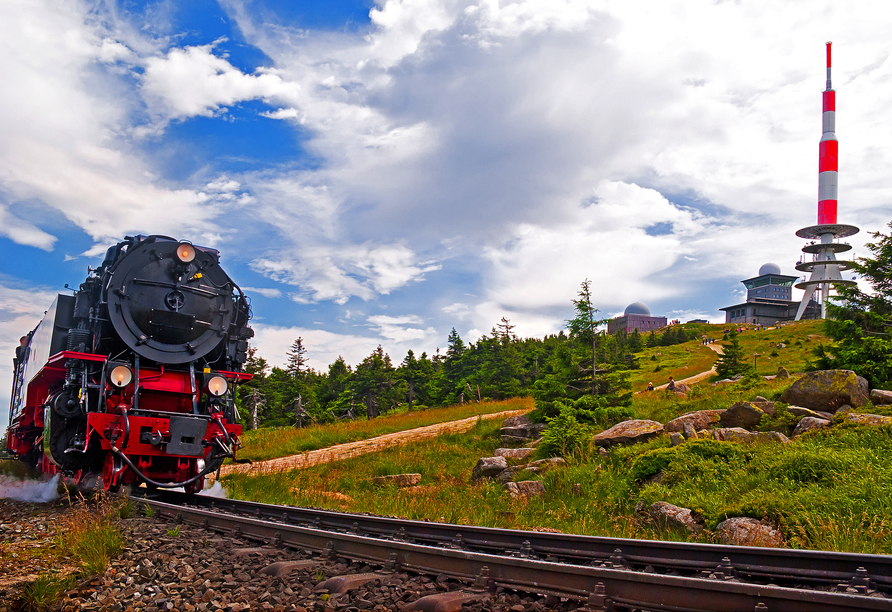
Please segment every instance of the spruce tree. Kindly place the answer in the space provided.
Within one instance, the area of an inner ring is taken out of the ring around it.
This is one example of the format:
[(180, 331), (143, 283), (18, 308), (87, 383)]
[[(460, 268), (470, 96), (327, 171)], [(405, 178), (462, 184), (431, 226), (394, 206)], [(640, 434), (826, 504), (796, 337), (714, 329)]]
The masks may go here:
[(716, 371), (719, 376), (725, 378), (739, 374), (743, 374), (750, 370), (751, 368), (740, 344), (737, 329), (732, 329), (728, 334), (728, 343), (723, 343), (723, 353), (718, 359), (716, 363)]

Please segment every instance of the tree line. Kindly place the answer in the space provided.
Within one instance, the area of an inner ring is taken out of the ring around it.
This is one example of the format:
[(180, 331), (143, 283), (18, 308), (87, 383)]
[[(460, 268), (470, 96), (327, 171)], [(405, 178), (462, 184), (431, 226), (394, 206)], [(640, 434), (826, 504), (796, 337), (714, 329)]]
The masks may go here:
[(238, 389), (237, 401), (243, 423), (248, 427), (308, 425), (364, 416), (373, 418), (402, 406), (411, 410), (475, 401), (504, 399), (531, 393), (544, 408), (543, 416), (548, 416), (554, 399), (595, 395), (608, 405), (629, 405), (631, 396), (627, 372), (638, 367), (636, 354), (646, 346), (665, 346), (689, 340), (693, 336), (680, 327), (644, 337), (638, 331), (607, 334), (592, 304), (591, 281), (583, 281), (577, 300), (573, 300), (575, 316), (567, 322), (567, 330), (541, 338), (518, 338), (509, 319), (505, 317), (486, 335), (466, 344), (454, 327), (447, 338), (445, 352), (415, 354), (412, 350), (396, 365), (381, 345), (354, 367), (339, 356), (326, 372), (307, 367), (308, 348), (302, 338), (297, 338), (290, 347), (286, 367), (272, 366), (251, 346), (245, 370), (255, 377)]

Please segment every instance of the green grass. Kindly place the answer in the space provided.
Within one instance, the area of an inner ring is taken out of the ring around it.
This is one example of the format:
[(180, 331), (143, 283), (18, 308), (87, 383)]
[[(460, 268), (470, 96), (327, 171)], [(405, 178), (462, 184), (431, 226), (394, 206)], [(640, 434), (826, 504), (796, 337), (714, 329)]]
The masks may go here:
[[(723, 519), (742, 515), (777, 523), (791, 547), (892, 554), (892, 522), (886, 518), (892, 511), (892, 428), (849, 427), (820, 432), (788, 445), (773, 444), (750, 446), (705, 440), (670, 448), (666, 436), (644, 444), (613, 450), (606, 459), (591, 447), (569, 460), (569, 466), (540, 475), (520, 474), (517, 478), (543, 479), (547, 494), (532, 500), (512, 500), (499, 484), (469, 482), (471, 470), (479, 457), (490, 455), (498, 445), (498, 423), (482, 422), (469, 434), (447, 436), (420, 444), (391, 449), (354, 459), (281, 474), (256, 476), (231, 475), (224, 482), (233, 497), (263, 502), (329, 508), (459, 524), (469, 524), (518, 529), (551, 528), (567, 533), (678, 540), (712, 541), (711, 531)], [(658, 528), (640, 520), (633, 512), (636, 502), (665, 501), (698, 511), (705, 516), (707, 531), (698, 536)], [(408, 472), (422, 473), (420, 486), (406, 489), (371, 483), (375, 475)], [(659, 471), (664, 475), (658, 484), (646, 479)]]
[[(512, 500), (502, 486), (491, 482), (469, 483), (471, 470), (480, 457), (489, 456), (500, 445), (498, 420), (480, 422), (467, 434), (443, 436), (342, 461), (279, 474), (254, 475), (234, 474), (223, 479), (233, 497), (263, 502), (319, 507), (444, 522), (521, 529), (549, 528), (568, 533), (676, 540), (713, 541), (716, 524), (730, 517), (747, 516), (776, 523), (790, 547), (892, 554), (892, 447), (892, 427), (840, 426), (806, 435), (789, 444), (743, 445), (702, 440), (671, 448), (665, 435), (646, 443), (614, 449), (605, 457), (588, 441), (568, 460), (568, 466), (540, 474), (520, 473), (515, 478), (542, 479), (547, 494), (531, 500)], [(663, 393), (636, 394), (632, 406), (635, 416), (664, 422), (691, 411), (721, 408), (760, 396), (775, 401), (793, 380), (764, 380), (782, 366), (792, 373), (804, 370), (813, 347), (828, 340), (821, 334), (821, 322), (809, 321), (762, 331), (748, 330), (739, 337), (747, 354), (758, 353), (758, 375), (730, 384), (698, 383), (686, 397)], [(680, 379), (710, 368), (716, 354), (696, 342), (647, 350), (632, 384), (659, 383), (652, 367), (663, 363), (660, 373)], [(705, 516), (706, 531), (696, 536), (651, 525), (634, 514), (635, 504), (665, 501), (694, 510)], [(421, 485), (405, 489), (371, 483), (374, 476), (412, 472), (422, 474)], [(701, 325), (703, 333), (720, 339), (724, 326)], [(421, 425), (393, 424), (394, 428), (365, 433), (365, 437)], [(370, 427), (380, 423), (368, 421), (350, 425)], [(352, 431), (345, 439), (359, 439)], [(655, 361), (646, 356), (661, 353)], [(532, 407), (529, 398), (522, 407)]]
[[(649, 529), (624, 516), (633, 507), (622, 489), (609, 486), (606, 480), (580, 465), (545, 474), (547, 496), (525, 502), (510, 499), (501, 486), (491, 482), (469, 483), (471, 469), (481, 456), (490, 456), (499, 445), (499, 421), (481, 421), (467, 434), (443, 436), (423, 443), (395, 448), (353, 459), (280, 474), (253, 476), (234, 474), (223, 479), (232, 497), (272, 503), (319, 507), (430, 520), (458, 524), (474, 524), (496, 527), (527, 529), (549, 527), (581, 533), (646, 537), (652, 535)], [(374, 476), (391, 473), (420, 473), (423, 479), (418, 487), (402, 489), (391, 485), (374, 485), (371, 480)]]
[[(769, 328), (757, 331), (753, 325), (740, 326), (744, 331), (739, 336), (740, 343), (750, 363), (755, 362), (758, 375), (775, 375), (779, 366), (783, 366), (791, 373), (804, 371), (811, 356), (812, 349), (821, 343), (827, 344), (830, 340), (823, 333), (823, 321), (811, 320), (789, 323), (779, 328)], [(632, 372), (630, 379), (633, 391), (640, 391), (646, 388), (648, 381), (658, 385), (665, 383), (671, 375), (677, 381), (709, 370), (718, 357), (717, 353), (701, 343), (699, 338), (679, 345), (647, 348), (637, 355), (640, 368)], [(684, 328), (697, 330), (698, 334), (717, 339), (714, 344), (721, 346), (724, 330), (737, 326), (718, 324), (684, 324)], [(776, 348), (781, 343), (787, 345), (783, 348)], [(757, 352), (755, 360), (751, 357)]]
[(125, 499), (110, 499), (100, 495), (90, 502), (81, 497), (65, 516), (60, 533), (54, 539), (52, 548), (32, 549), (32, 554), (47, 554), (57, 559), (58, 565), (73, 564), (76, 568), (75, 573), (49, 573), (40, 575), (34, 582), (24, 588), (21, 595), (21, 601), (27, 609), (42, 610), (52, 609), (63, 593), (78, 580), (104, 573), (111, 560), (120, 550), (124, 543), (118, 521), (131, 513), (133, 509), (132, 503)]
[(408, 413), (402, 410), (374, 419), (365, 419), (299, 428), (264, 428), (254, 431), (246, 431), (242, 436), (243, 447), (239, 453), (239, 458), (260, 461), (328, 447), (338, 444), (368, 439), (381, 435), (496, 412), (534, 408), (532, 398), (526, 397), (500, 401), (489, 401), (479, 404), (473, 403)]
[(653, 382), (656, 387), (666, 382), (671, 375), (676, 381), (710, 370), (718, 356), (716, 352), (701, 344), (698, 339), (681, 344), (665, 347), (647, 348), (638, 355), (640, 368), (631, 372), (630, 380), (633, 391), (641, 391), (646, 389), (648, 382)]

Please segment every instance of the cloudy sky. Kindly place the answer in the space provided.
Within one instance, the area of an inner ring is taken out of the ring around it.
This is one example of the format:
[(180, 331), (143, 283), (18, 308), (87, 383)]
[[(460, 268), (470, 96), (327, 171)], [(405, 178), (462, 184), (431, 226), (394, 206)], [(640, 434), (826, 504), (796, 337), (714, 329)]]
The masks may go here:
[[(408, 350), (442, 349), (452, 326), (471, 341), (508, 316), (522, 337), (559, 331), (582, 279), (590, 278), (601, 313), (612, 316), (636, 300), (671, 318), (722, 320), (718, 308), (738, 302), (746, 279), (770, 260), (791, 274), (802, 244), (794, 230), (815, 223), (825, 41), (833, 40), (840, 144), (840, 221), (861, 226), (854, 253), (864, 255), (865, 230), (880, 231), (890, 221), (892, 142), (892, 11), (886, 2), (644, 0), (258, 0), (128, 1), (3, 0), (0, 13), (0, 351), (10, 362), (17, 338), (35, 325), (55, 294), (80, 283), (108, 246), (128, 234), (164, 234), (221, 249), (224, 267), (252, 298), (256, 344), (268, 360), (281, 364), (288, 344), (303, 335), (313, 367), (324, 368), (340, 353), (354, 364), (380, 344), (398, 361)], [(1, 397), (8, 397), (9, 371), (2, 369)]]

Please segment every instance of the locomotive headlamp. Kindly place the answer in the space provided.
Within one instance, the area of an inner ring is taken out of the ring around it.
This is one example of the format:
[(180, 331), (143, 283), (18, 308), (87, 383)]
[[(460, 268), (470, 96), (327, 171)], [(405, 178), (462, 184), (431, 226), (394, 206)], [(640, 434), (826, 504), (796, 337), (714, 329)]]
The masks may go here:
[(218, 375), (214, 375), (208, 379), (206, 386), (208, 393), (216, 397), (219, 397), (226, 393), (228, 386), (226, 379), (222, 376)]
[(183, 263), (187, 264), (191, 262), (195, 259), (196, 254), (195, 249), (191, 244), (185, 243), (180, 243), (177, 248), (176, 253), (177, 259)]
[(120, 388), (124, 388), (132, 381), (133, 375), (131, 370), (128, 366), (118, 365), (111, 370), (108, 377), (111, 384), (116, 387)]

